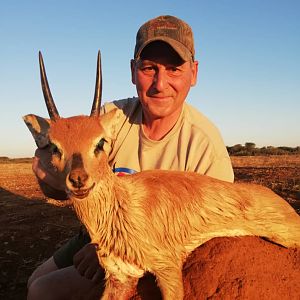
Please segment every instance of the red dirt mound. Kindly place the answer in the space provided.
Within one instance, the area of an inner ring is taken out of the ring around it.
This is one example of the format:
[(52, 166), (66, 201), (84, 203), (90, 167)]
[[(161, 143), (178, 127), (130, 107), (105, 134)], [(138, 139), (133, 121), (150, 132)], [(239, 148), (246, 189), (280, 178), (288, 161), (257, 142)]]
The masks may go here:
[[(277, 299), (283, 300), (300, 299), (300, 249), (287, 249), (255, 237), (244, 237), (242, 238), (216, 238), (207, 242), (192, 253), (185, 264), (183, 271), (183, 277), (186, 300), (217, 299)], [(138, 288), (138, 294), (132, 299), (136, 300), (141, 299), (146, 300), (162, 299), (152, 276), (147, 276), (140, 281)]]

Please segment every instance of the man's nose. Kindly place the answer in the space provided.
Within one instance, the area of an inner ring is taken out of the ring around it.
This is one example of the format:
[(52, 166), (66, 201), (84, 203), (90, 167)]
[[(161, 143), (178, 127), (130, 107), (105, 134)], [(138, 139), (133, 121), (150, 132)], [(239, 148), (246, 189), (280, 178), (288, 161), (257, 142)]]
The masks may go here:
[(153, 85), (157, 91), (160, 91), (164, 90), (167, 84), (167, 77), (165, 72), (163, 71), (165, 70), (157, 70), (157, 72), (155, 74), (153, 82)]

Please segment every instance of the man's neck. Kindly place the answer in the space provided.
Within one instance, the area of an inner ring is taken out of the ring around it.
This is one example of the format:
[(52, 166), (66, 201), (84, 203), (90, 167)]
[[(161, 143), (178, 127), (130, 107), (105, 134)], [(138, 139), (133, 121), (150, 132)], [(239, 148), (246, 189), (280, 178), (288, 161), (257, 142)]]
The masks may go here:
[(142, 123), (144, 133), (149, 139), (158, 141), (164, 138), (171, 130), (175, 125), (180, 116), (181, 112), (181, 111), (178, 113), (167, 117), (154, 119), (147, 118), (147, 116), (143, 115), (143, 125)]

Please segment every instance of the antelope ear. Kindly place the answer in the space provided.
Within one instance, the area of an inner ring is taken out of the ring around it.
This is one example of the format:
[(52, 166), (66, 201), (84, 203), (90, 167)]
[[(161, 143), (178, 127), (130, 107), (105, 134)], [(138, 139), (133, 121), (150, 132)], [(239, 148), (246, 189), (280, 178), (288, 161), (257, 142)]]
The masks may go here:
[(101, 115), (100, 118), (100, 122), (105, 132), (110, 138), (115, 139), (117, 134), (117, 128), (118, 128), (120, 124), (121, 116), (123, 115), (123, 111), (120, 109), (116, 108), (106, 113)]
[(38, 148), (42, 148), (46, 147), (49, 143), (48, 131), (51, 123), (50, 119), (43, 118), (35, 115), (33, 114), (29, 114), (24, 116), (23, 115), (23, 119), (31, 133), (35, 141)]

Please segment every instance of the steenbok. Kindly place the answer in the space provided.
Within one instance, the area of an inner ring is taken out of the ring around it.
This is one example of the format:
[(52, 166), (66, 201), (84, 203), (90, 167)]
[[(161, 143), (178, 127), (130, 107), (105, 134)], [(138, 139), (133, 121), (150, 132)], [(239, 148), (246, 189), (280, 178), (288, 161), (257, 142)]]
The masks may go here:
[(156, 277), (164, 299), (183, 299), (182, 266), (186, 258), (195, 248), (214, 237), (255, 235), (265, 238), (286, 247), (300, 247), (300, 218), (288, 203), (269, 189), (258, 185), (229, 183), (191, 172), (152, 170), (141, 172), (131, 176), (117, 177), (108, 163), (108, 144), (116, 137), (115, 128), (122, 111), (117, 109), (100, 116), (101, 94), (101, 69), (99, 52), (97, 67), (97, 76), (94, 101), (90, 116), (77, 116), (61, 119), (55, 106), (48, 83), (41, 54), (40, 64), (42, 87), (50, 119), (43, 118), (32, 114), (23, 117), (39, 148), (49, 146), (52, 152), (52, 165), (66, 176), (66, 191), (71, 199), (79, 219), (86, 227), (93, 243), (99, 244), (98, 253), (99, 262), (106, 272), (106, 286), (102, 299), (128, 299), (138, 280), (147, 271), (153, 273)]

